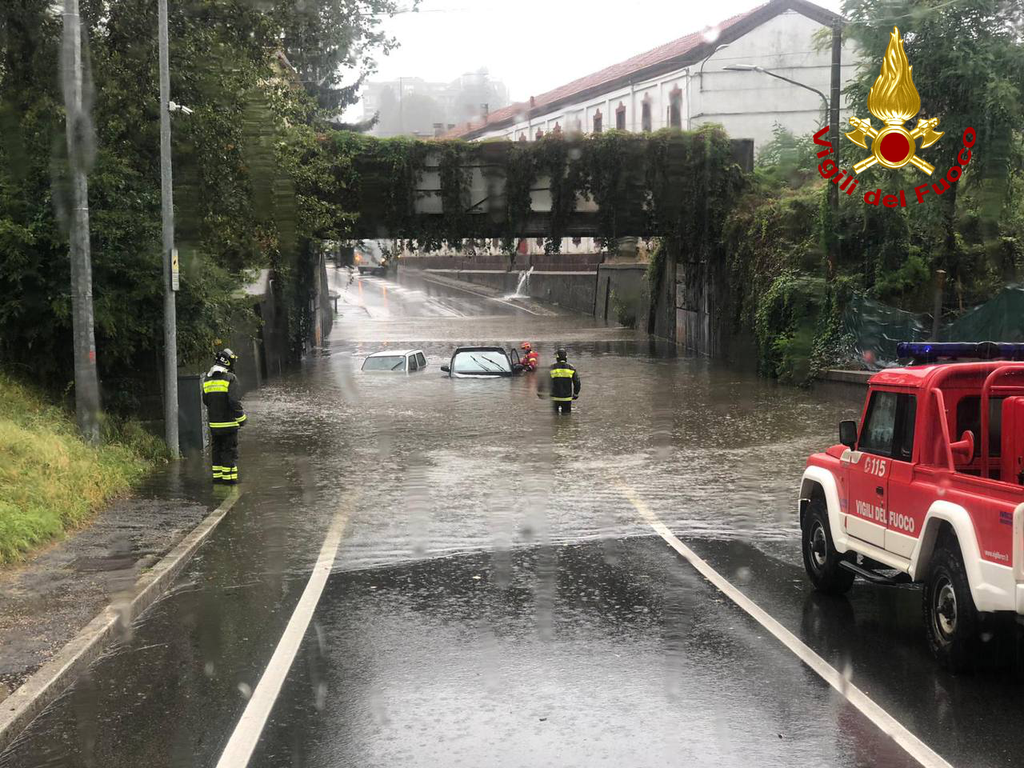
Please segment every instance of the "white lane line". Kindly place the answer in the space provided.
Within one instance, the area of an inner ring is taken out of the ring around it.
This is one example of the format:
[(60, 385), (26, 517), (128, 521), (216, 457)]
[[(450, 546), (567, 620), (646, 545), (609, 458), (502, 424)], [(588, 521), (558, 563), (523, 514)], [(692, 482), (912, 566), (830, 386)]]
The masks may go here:
[(953, 768), (950, 764), (919, 739), (826, 661), (716, 571), (706, 562), (679, 540), (629, 487), (622, 483), (617, 483), (618, 487), (635, 508), (664, 540), (709, 582), (759, 623), (883, 732), (891, 738), (911, 757), (926, 768)]
[(333, 566), (348, 518), (346, 504), (336, 514), (328, 531), (308, 582), (263, 675), (260, 680), (218, 762), (216, 768), (245, 768), (250, 760), (291, 666), (299, 649)]

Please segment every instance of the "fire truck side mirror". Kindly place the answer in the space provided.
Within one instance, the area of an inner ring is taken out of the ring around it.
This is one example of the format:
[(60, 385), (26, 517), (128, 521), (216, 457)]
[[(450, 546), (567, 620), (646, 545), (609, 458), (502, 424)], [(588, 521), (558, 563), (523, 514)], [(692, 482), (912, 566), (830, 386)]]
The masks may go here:
[(961, 440), (951, 443), (950, 448), (953, 456), (954, 462), (962, 464), (969, 463), (973, 458), (975, 451), (975, 441), (973, 431), (967, 430), (962, 433)]
[(841, 444), (851, 449), (855, 448), (857, 441), (858, 434), (857, 423), (852, 420), (845, 420), (840, 422), (839, 427), (839, 439)]

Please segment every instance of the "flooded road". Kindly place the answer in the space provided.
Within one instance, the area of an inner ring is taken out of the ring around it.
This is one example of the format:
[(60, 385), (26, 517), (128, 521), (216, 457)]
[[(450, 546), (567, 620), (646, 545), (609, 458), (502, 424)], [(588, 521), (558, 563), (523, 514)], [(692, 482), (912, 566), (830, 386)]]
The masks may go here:
[[(824, 600), (810, 591), (800, 561), (796, 498), (805, 456), (835, 441), (837, 421), (856, 412), (859, 403), (833, 395), (777, 386), (592, 320), (406, 274), (398, 280), (354, 277), (340, 270), (331, 276), (341, 297), (334, 332), (302, 368), (245, 399), (250, 423), (241, 436), (242, 497), (169, 594), (81, 681), (44, 713), (0, 759), (2, 766), (215, 766), (276, 651), (332, 524), (343, 531), (332, 572), (257, 743), (251, 766), (805, 765), (898, 766), (919, 764), (668, 547), (630, 499), (638, 499), (686, 544), (953, 765), (1013, 765), (1020, 751), (1021, 688), (1001, 666), (959, 679), (938, 670), (925, 649), (917, 590), (856, 585), (848, 599)], [(517, 345), (533, 341), (545, 368), (562, 345), (582, 377), (583, 391), (571, 416), (555, 417), (531, 375), (484, 381), (448, 378), (439, 371), (458, 344)], [(364, 356), (385, 349), (422, 349), (429, 366), (410, 374), (362, 373)]]

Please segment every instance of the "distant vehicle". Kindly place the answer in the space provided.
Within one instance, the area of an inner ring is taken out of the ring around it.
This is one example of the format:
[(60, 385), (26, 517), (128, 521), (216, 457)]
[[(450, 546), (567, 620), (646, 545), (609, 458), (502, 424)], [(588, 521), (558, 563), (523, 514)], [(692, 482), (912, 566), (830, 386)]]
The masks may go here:
[(513, 349), (511, 356), (503, 347), (470, 346), (457, 348), (453, 353), (450, 364), (441, 366), (441, 371), (454, 378), (508, 377), (518, 374), (522, 369), (517, 351)]
[(371, 354), (363, 362), (361, 370), (365, 372), (413, 372), (424, 369), (427, 365), (426, 359), (422, 350), (387, 350)]
[(361, 275), (387, 276), (388, 267), (379, 244), (373, 241), (363, 241), (354, 247), (354, 262)]
[[(1024, 345), (984, 343), (900, 344), (900, 356), (914, 358), (914, 365), (884, 370), (871, 377), (860, 424), (844, 420), (839, 426), (839, 443), (809, 458), (801, 482), (799, 509), (804, 564), (810, 580), (818, 590), (837, 595), (849, 590), (856, 575), (875, 583), (923, 582), (923, 612), (928, 643), (935, 657), (953, 670), (966, 668), (982, 650), (977, 638), (993, 613), (1024, 616), (1024, 361)], [(939, 359), (972, 360), (937, 364)]]

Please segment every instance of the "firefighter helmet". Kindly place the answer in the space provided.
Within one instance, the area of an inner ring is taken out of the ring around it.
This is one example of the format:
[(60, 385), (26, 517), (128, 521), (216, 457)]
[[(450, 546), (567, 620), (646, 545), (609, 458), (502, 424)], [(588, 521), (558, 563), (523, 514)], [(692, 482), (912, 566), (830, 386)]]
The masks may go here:
[(521, 345), (521, 349), (526, 352), (528, 352), (532, 351), (532, 346), (530, 342), (526, 341), (524, 341)]
[(215, 362), (229, 370), (233, 369), (234, 365), (238, 358), (229, 348), (225, 348), (218, 352), (215, 357)]

